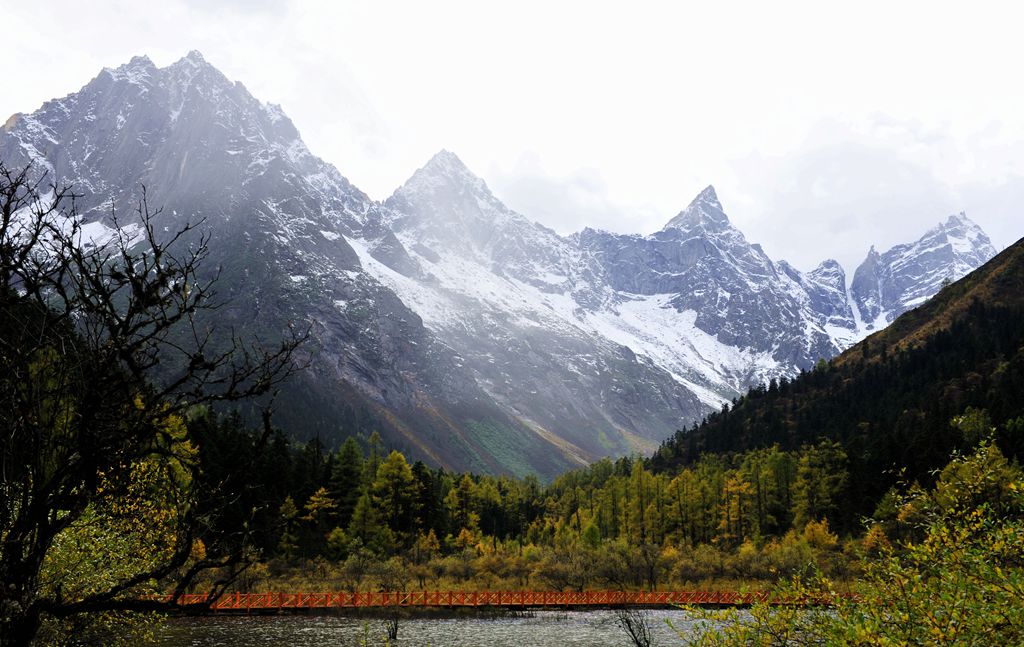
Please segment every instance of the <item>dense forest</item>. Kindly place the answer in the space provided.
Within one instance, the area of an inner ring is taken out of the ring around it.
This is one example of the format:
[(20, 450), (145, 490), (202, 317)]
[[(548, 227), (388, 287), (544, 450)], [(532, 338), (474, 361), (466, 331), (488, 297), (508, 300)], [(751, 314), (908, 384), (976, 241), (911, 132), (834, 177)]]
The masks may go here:
[[(240, 460), (251, 461), (255, 468), (248, 480), (248, 499), (239, 501), (240, 511), (258, 511), (249, 523), (262, 563), (246, 576), (245, 587), (268, 588), (327, 581), (337, 588), (359, 590), (394, 587), (439, 588), (659, 588), (770, 580), (814, 570), (847, 580), (858, 575), (861, 550), (912, 536), (915, 526), (901, 515), (900, 501), (913, 484), (905, 482), (879, 497), (869, 515), (847, 525), (857, 484), (850, 479), (848, 454), (841, 444), (827, 439), (786, 452), (776, 446), (720, 455), (708, 453), (686, 467), (652, 471), (641, 457), (602, 460), (586, 469), (570, 472), (544, 487), (536, 479), (450, 473), (407, 461), (399, 451), (385, 453), (373, 435), (363, 445), (350, 438), (338, 452), (327, 452), (316, 442), (294, 447), (279, 433), (268, 451), (247, 458), (241, 447), (252, 446), (232, 418), (220, 422), (205, 414), (193, 421), (203, 462), (213, 475)], [(990, 438), (992, 429), (984, 411), (972, 410), (954, 420), (951, 428), (966, 439)], [(1019, 430), (1024, 421), (1017, 419), (1010, 426)]]
[[(411, 465), (399, 451), (385, 453), (372, 435), (365, 450), (352, 438), (337, 452), (325, 452), (317, 442), (293, 447), (278, 433), (269, 451), (253, 457), (249, 496), (240, 509), (260, 511), (250, 523), (262, 556), (282, 573), (292, 565), (318, 560), (344, 566), (337, 577), (353, 579), (366, 562), (400, 558), (418, 587), (437, 587), (441, 581), (476, 582), (470, 585), (583, 589), (596, 586), (657, 588), (671, 582), (692, 582), (717, 577), (769, 577), (772, 572), (794, 572), (813, 560), (812, 549), (820, 549), (823, 567), (838, 569), (838, 537), (829, 529), (830, 518), (838, 517), (849, 488), (844, 450), (836, 443), (824, 442), (787, 453), (774, 448), (726, 457), (711, 456), (673, 474), (650, 472), (641, 458), (606, 459), (542, 486), (536, 479), (448, 473), (417, 462)], [(203, 462), (213, 474), (247, 458), (239, 448), (248, 445), (231, 418), (220, 422), (207, 415), (193, 421)], [(764, 560), (756, 564), (749, 559), (763, 553)], [(748, 562), (735, 562), (736, 553)]]

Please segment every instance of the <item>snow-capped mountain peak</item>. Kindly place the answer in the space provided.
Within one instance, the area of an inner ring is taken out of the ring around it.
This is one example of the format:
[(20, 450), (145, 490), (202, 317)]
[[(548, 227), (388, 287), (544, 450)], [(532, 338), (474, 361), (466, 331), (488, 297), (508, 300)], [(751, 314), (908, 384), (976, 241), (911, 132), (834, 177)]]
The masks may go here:
[(136, 84), (147, 83), (158, 69), (148, 56), (142, 55), (133, 57), (129, 62), (115, 68), (104, 68), (102, 71), (108, 75), (116, 81), (124, 80)]
[(418, 241), (440, 251), (445, 248), (458, 253), (475, 251), (488, 254), (510, 229), (521, 231), (532, 226), (525, 218), (509, 209), (495, 197), (482, 179), (476, 175), (452, 152), (443, 149), (435, 155), (384, 202), (389, 211), (389, 224), (398, 232), (406, 232), (408, 236), (416, 236)]
[(206, 60), (200, 51), (193, 49), (188, 52), (184, 58), (180, 60), (190, 62), (196, 65), (200, 65), (207, 64)]
[(692, 208), (698, 205), (703, 205), (721, 212), (723, 209), (714, 186), (709, 184), (692, 200), (688, 208)]
[(841, 292), (845, 291), (846, 281), (846, 277), (845, 272), (841, 265), (834, 259), (826, 259), (819, 264), (815, 269), (808, 273), (808, 277), (822, 285), (826, 285)]
[(483, 199), (494, 198), (483, 179), (474, 174), (457, 155), (447, 150), (443, 149), (430, 158), (424, 166), (415, 171), (411, 177), (393, 193), (396, 199), (412, 199), (416, 195), (432, 196), (447, 192), (454, 192), (459, 194), (470, 193), (477, 194)]
[(992, 247), (991, 242), (986, 234), (978, 225), (968, 218), (965, 212), (960, 212), (949, 216), (943, 226), (948, 242), (959, 257), (966, 255), (970, 257), (981, 250), (987, 253), (988, 249)]
[(712, 230), (719, 230), (732, 227), (713, 186), (709, 185), (696, 196), (687, 207), (665, 225), (664, 229), (674, 228), (688, 231), (697, 228)]
[(868, 332), (880, 329), (904, 312), (922, 303), (938, 291), (943, 283), (959, 279), (994, 256), (996, 252), (988, 236), (962, 212), (950, 216), (929, 230), (916, 242), (897, 245), (881, 254), (872, 246), (865, 260), (856, 270), (849, 293)]
[(180, 73), (187, 70), (191, 70), (193, 74), (199, 73), (210, 74), (231, 83), (217, 68), (208, 62), (198, 50), (191, 50), (188, 54), (169, 65), (166, 69)]
[(421, 169), (429, 174), (439, 174), (451, 176), (470, 177), (477, 179), (459, 157), (455, 153), (446, 149), (442, 149), (434, 154)]

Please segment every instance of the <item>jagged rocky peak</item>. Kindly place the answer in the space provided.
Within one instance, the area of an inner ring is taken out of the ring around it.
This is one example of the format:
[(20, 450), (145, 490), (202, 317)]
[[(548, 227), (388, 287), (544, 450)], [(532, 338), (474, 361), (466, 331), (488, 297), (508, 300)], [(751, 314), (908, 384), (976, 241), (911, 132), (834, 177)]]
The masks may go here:
[(958, 213), (949, 215), (944, 224), (945, 228), (953, 228), (964, 225), (974, 225), (973, 221), (969, 219), (964, 211)]
[(494, 239), (496, 233), (514, 221), (521, 225), (525, 220), (510, 210), (493, 195), (483, 180), (477, 176), (453, 153), (443, 149), (435, 155), (384, 202), (392, 216), (389, 224), (398, 232), (416, 230), (421, 242), (462, 250), (468, 245), (472, 248), (482, 248)]
[[(137, 56), (115, 69), (106, 68), (80, 90), (50, 102), (0, 135), (0, 145), (8, 149), (7, 158), (14, 164), (32, 163), (83, 193), (77, 207), (86, 220), (105, 222), (112, 210), (132, 214), (139, 185), (147, 185), (152, 203), (167, 207), (168, 217), (208, 217), (216, 213), (216, 221), (265, 219), (281, 240), (296, 240), (326, 231), (333, 235), (347, 233), (347, 229), (334, 230), (351, 213), (361, 213), (369, 199), (351, 187), (337, 171), (311, 155), (291, 123), (281, 110), (259, 102), (241, 84), (228, 80), (196, 50), (160, 69), (146, 56)], [(343, 249), (346, 258), (337, 260), (339, 265), (351, 266), (355, 254)], [(224, 209), (225, 199), (237, 208)]]
[[(819, 315), (834, 316), (836, 309), (842, 310), (846, 308), (846, 272), (837, 260), (827, 258), (812, 270), (805, 273), (798, 270), (785, 260), (778, 261), (777, 266), (781, 272), (797, 283), (801, 285), (811, 298), (814, 311)], [(823, 299), (834, 302), (827, 304), (821, 304)]]
[(968, 253), (975, 253), (980, 252), (991, 256), (995, 254), (995, 250), (985, 232), (963, 212), (949, 216), (943, 225), (948, 241), (953, 247), (955, 252)]
[(995, 252), (990, 240), (983, 230), (962, 211), (956, 214), (951, 214), (948, 218), (926, 233), (922, 240), (927, 240), (931, 238), (945, 238), (945, 242), (950, 245), (952, 253), (956, 255), (965, 255), (988, 254), (992, 256)]
[(165, 69), (182, 73), (189, 73), (193, 75), (197, 73), (215, 73), (217, 76), (224, 77), (217, 68), (207, 62), (200, 52), (196, 50), (192, 50), (185, 56), (165, 68)]
[(202, 65), (207, 64), (205, 59), (199, 50), (192, 49), (178, 62), (188, 62), (194, 65)]
[(716, 191), (712, 185), (709, 185), (697, 195), (686, 208), (666, 224), (665, 229), (671, 228), (689, 230), (700, 228), (707, 230), (716, 230), (731, 227), (730, 222), (718, 198)]
[(191, 50), (184, 56), (163, 69), (180, 71), (185, 70), (191, 70), (195, 72), (209, 73), (217, 76), (217, 77), (226, 79), (219, 69), (207, 61), (203, 55), (197, 50)]
[(846, 277), (845, 272), (841, 265), (835, 259), (826, 259), (820, 263), (817, 267), (808, 274), (809, 278), (819, 283), (845, 292), (846, 284)]
[(393, 195), (393, 199), (406, 201), (442, 199), (469, 192), (490, 196), (490, 192), (484, 181), (473, 173), (457, 155), (447, 150), (443, 149), (437, 153), (422, 167), (415, 172)]
[(145, 55), (139, 55), (131, 58), (129, 62), (121, 65), (113, 69), (104, 67), (103, 72), (108, 74), (116, 80), (124, 79), (136, 82), (140, 82), (148, 79), (158, 69), (149, 57)]
[(270, 112), (272, 108), (261, 103), (251, 96), (241, 83), (232, 81), (206, 60), (199, 51), (194, 50), (178, 60), (166, 66), (158, 68), (147, 56), (137, 56), (115, 69), (105, 68), (95, 80), (83, 89), (109, 93), (109, 83), (113, 80), (113, 86), (131, 95), (133, 87), (137, 95), (153, 90), (159, 94), (157, 98), (148, 98), (148, 102), (169, 106), (175, 118), (183, 109), (196, 108), (189, 104), (219, 101), (225, 97), (235, 104), (235, 108), (224, 106), (224, 112), (230, 112), (239, 108), (253, 112)]
[(464, 163), (455, 153), (446, 149), (442, 149), (431, 157), (421, 170), (432, 175), (465, 176), (472, 176), (472, 174)]
[[(94, 110), (119, 110), (123, 121), (119, 121), (119, 127), (142, 110), (147, 120), (158, 119), (162, 114), (168, 114), (172, 123), (185, 111), (197, 112), (199, 104), (219, 102), (217, 116), (243, 110), (253, 113), (261, 113), (270, 109), (253, 98), (240, 83), (234, 83), (204, 59), (201, 53), (194, 50), (172, 64), (159, 68), (146, 56), (135, 56), (129, 62), (114, 69), (106, 68), (89, 84), (77, 93), (64, 98), (70, 100), (83, 93), (90, 95), (90, 99), (101, 102), (91, 104)], [(230, 98), (233, 107), (220, 100), (224, 97)], [(146, 94), (144, 105), (135, 100)], [(145, 130), (152, 131), (155, 124), (148, 123)], [(152, 90), (155, 96), (148, 96)]]
[(848, 299), (846, 275), (841, 265), (835, 259), (827, 259), (805, 275), (806, 281), (802, 282), (808, 296), (810, 309), (809, 316), (819, 324), (832, 341), (836, 349), (846, 348), (856, 339), (858, 332), (857, 321)]
[(853, 281), (854, 285), (862, 281), (868, 280), (869, 277), (876, 277), (879, 270), (879, 266), (883, 263), (881, 255), (877, 250), (875, 246), (871, 245), (863, 262), (855, 269)]
[(951, 216), (928, 231), (918, 241), (897, 245), (881, 254), (872, 246), (865, 260), (856, 270), (851, 287), (851, 296), (867, 329), (876, 330), (886, 325), (902, 313), (921, 304), (938, 291), (944, 282), (958, 280), (993, 257), (996, 252), (985, 232), (962, 212)]
[(980, 229), (977, 224), (972, 221), (963, 210), (958, 213), (949, 215), (943, 226), (948, 230), (953, 230), (961, 228), (970, 229)]
[(451, 257), (464, 259), (470, 254), (486, 266), (496, 267), (499, 274), (550, 290), (560, 289), (567, 284), (578, 284), (574, 277), (596, 271), (597, 265), (580, 258), (580, 249), (553, 231), (511, 210), (492, 193), (484, 181), (473, 173), (458, 156), (446, 149), (436, 154), (385, 202), (389, 215), (389, 224), (403, 243), (430, 263), (433, 254), (446, 253)]
[(884, 322), (884, 307), (881, 292), (882, 283), (881, 276), (883, 262), (880, 254), (872, 244), (864, 261), (856, 268), (850, 287), (851, 298), (867, 330), (875, 330), (876, 322)]
[(138, 85), (151, 85), (155, 83), (181, 83), (187, 85), (191, 83), (193, 79), (201, 77), (219, 85), (230, 87), (233, 85), (220, 71), (205, 60), (200, 52), (193, 50), (177, 61), (163, 68), (158, 68), (147, 55), (134, 56), (130, 61), (115, 68), (103, 68), (101, 75), (106, 74), (115, 81), (125, 81)]

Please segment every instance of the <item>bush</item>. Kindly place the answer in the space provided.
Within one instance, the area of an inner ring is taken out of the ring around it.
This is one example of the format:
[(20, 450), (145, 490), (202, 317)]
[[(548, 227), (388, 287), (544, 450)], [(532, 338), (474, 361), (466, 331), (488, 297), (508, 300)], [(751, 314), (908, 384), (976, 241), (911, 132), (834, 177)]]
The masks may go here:
[[(798, 578), (777, 590), (778, 595), (802, 598), (823, 595), (837, 602), (833, 611), (757, 604), (746, 614), (734, 611), (719, 613), (695, 611), (700, 617), (718, 622), (685, 637), (690, 644), (708, 644), (949, 645), (1024, 644), (1024, 516), (1024, 476), (1019, 468), (1008, 463), (996, 447), (986, 440), (970, 457), (956, 457), (943, 471), (933, 493), (916, 492), (902, 505), (923, 519), (917, 533), (922, 539), (892, 544), (877, 525), (870, 530), (864, 543), (871, 556), (864, 570), (864, 589), (857, 600), (838, 598), (830, 582), (819, 574), (808, 586)], [(777, 556), (808, 542), (801, 539), (784, 548), (785, 541), (771, 552)]]

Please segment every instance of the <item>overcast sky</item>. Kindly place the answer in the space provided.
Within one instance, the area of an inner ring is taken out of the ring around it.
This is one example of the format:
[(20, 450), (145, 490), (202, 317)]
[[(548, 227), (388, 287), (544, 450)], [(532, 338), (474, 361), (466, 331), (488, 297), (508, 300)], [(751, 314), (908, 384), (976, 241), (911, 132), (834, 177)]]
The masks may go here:
[(949, 214), (963, 210), (984, 228), (1000, 249), (1024, 235), (1024, 41), (1013, 3), (869, 2), (582, 2), (517, 0), (513, 2), (398, 2), (162, 0), (158, 2), (3, 1), (4, 55), (9, 79), (0, 95), (0, 119), (80, 88), (104, 66), (114, 67), (143, 52), (163, 67), (194, 49), (261, 100), (282, 104), (311, 148), (374, 198), (384, 198), (441, 147), (454, 151), (511, 207), (565, 234), (588, 226), (644, 234), (659, 229), (706, 185), (713, 184), (733, 222), (772, 256), (809, 270), (825, 257), (836, 257), (851, 271), (873, 243), (881, 249), (915, 238)]

